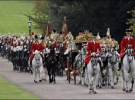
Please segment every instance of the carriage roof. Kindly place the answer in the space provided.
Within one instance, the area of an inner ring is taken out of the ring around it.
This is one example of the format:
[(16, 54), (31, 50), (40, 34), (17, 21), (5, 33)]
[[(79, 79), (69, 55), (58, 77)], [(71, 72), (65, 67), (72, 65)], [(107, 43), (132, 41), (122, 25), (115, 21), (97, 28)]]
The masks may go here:
[(76, 45), (77, 44), (82, 43), (87, 43), (87, 42), (92, 40), (93, 36), (94, 35), (90, 34), (89, 33), (87, 30), (83, 33), (85, 34), (78, 35), (75, 40)]

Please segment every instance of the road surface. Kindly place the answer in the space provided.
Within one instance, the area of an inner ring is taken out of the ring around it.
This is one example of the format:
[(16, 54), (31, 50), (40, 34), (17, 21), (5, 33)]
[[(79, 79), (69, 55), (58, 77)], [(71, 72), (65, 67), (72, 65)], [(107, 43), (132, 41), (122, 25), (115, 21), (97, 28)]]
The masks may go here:
[(49, 84), (48, 79), (47, 77), (47, 81), (43, 81), (40, 83), (34, 83), (33, 78), (33, 76), (29, 73), (25, 72), (13, 71), (12, 64), (11, 62), (8, 62), (8, 60), (1, 57), (0, 58), (0, 76), (1, 76), (10, 82), (33, 94), (41, 99), (135, 99), (135, 85), (134, 87), (134, 91), (131, 93), (127, 93), (123, 91), (122, 90), (122, 81), (121, 77), (120, 77), (118, 85), (115, 85), (114, 89), (110, 89), (112, 88), (109, 86), (102, 87), (100, 90), (98, 87), (97, 92), (97, 94), (90, 94), (87, 86), (82, 86), (79, 84), (79, 80), (77, 80), (77, 84), (73, 84), (75, 83), (72, 81), (71, 81), (70, 85), (66, 79), (66, 75), (65, 75), (62, 77), (57, 76), (56, 79), (56, 84)]

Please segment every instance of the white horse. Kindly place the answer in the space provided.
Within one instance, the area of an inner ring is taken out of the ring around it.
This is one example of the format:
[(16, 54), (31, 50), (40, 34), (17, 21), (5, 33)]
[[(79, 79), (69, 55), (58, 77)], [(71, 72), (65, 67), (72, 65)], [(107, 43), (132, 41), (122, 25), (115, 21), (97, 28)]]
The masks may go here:
[[(108, 73), (108, 68), (107, 67), (108, 61), (107, 56), (108, 58), (108, 50), (106, 46), (101, 46), (101, 50), (102, 50), (101, 54), (101, 58), (103, 63), (103, 66), (102, 66), (99, 78), (99, 86), (101, 82), (103, 84), (101, 85), (105, 85), (108, 83), (106, 83), (109, 76)], [(104, 75), (103, 76), (103, 74), (104, 74)], [(106, 77), (105, 78), (105, 76), (106, 76)], [(101, 89), (101, 86), (100, 87)]]
[[(75, 63), (74, 67), (76, 65), (78, 73), (80, 77), (80, 81), (83, 86), (85, 82), (84, 78), (86, 76), (84, 75), (83, 70), (84, 70), (82, 64), (83, 66), (85, 55), (86, 57), (86, 48), (84, 46), (79, 52), (79, 53), (75, 58), (74, 65)], [(84, 67), (85, 67), (85, 66), (84, 65)]]
[[(126, 54), (125, 55), (122, 62), (122, 69), (123, 83), (123, 91), (127, 90), (125, 91), (127, 92), (132, 92), (133, 90), (134, 79), (135, 67), (135, 61), (134, 54), (134, 50), (132, 45), (127, 45), (127, 47), (125, 51)], [(128, 75), (129, 72), (129, 77)]]
[[(91, 53), (91, 55), (92, 57), (87, 66), (88, 80), (89, 80), (88, 83), (88, 87), (90, 91), (88, 92), (91, 93), (91, 90), (94, 94), (98, 93), (96, 91), (96, 87), (98, 83), (98, 79), (100, 74), (100, 70), (99, 59), (99, 53), (96, 53), (95, 52)], [(93, 81), (92, 79), (93, 76)]]
[[(112, 47), (110, 47), (108, 51), (108, 67), (109, 75), (109, 79), (111, 82), (111, 88), (114, 89), (114, 85), (118, 84), (118, 78), (119, 80), (118, 76), (118, 72), (117, 72), (119, 64), (119, 60), (118, 56), (120, 55), (118, 55), (116, 50)], [(115, 82), (114, 83), (114, 81), (115, 81)]]
[[(34, 80), (35, 83), (37, 83), (37, 75), (39, 72), (39, 82), (43, 81), (42, 80), (42, 77), (45, 76), (46, 78), (46, 74), (43, 67), (43, 63), (41, 55), (40, 56), (41, 52), (36, 50), (34, 51), (36, 52), (32, 52), (35, 54), (33, 59), (32, 62), (32, 68)], [(29, 64), (30, 66), (30, 61), (28, 62)]]

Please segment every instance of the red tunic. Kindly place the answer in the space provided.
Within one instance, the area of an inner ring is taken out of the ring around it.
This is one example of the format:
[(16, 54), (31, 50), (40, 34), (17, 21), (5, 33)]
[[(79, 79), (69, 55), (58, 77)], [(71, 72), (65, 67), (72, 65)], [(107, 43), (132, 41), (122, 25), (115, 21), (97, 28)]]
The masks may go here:
[[(135, 42), (134, 38), (130, 37), (129, 39), (126, 37), (124, 37), (121, 42), (120, 47), (121, 49), (120, 54), (120, 58), (121, 58), (125, 55), (125, 51), (126, 47), (128, 44), (133, 45), (134, 50), (135, 48)], [(135, 52), (134, 53), (135, 55)]]
[[(40, 51), (41, 53), (43, 51), (42, 44), (40, 43), (33, 43), (31, 46), (30, 51), (33, 52), (36, 50)], [(31, 61), (33, 59), (34, 55), (32, 52), (29, 58)]]
[(92, 42), (88, 42), (87, 49), (88, 54), (87, 54), (85, 59), (84, 60), (85, 63), (89, 63), (89, 62), (91, 58), (90, 53), (93, 52), (101, 52), (101, 48), (99, 42), (94, 42), (96, 43)]

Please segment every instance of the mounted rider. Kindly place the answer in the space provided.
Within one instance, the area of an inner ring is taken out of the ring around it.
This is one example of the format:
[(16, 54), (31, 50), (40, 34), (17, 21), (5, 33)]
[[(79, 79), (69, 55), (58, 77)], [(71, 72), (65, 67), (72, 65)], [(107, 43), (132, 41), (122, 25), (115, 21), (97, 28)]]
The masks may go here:
[(43, 51), (43, 49), (42, 45), (39, 41), (39, 39), (37, 35), (35, 35), (35, 40), (32, 44), (30, 48), (30, 50), (31, 54), (29, 58), (30, 62), (30, 66), (32, 66), (32, 61), (34, 57), (33, 51), (34, 53), (36, 49), (37, 50), (41, 52)]
[(114, 36), (112, 34), (111, 36), (111, 40), (109, 44), (111, 48), (112, 47), (116, 50), (117, 56), (119, 56), (118, 49), (119, 51), (119, 46), (118, 41), (116, 41)]
[(65, 41), (63, 43), (64, 49), (65, 47), (64, 52), (65, 50), (64, 55), (67, 55), (69, 52), (68, 46), (69, 48), (70, 44), (71, 46), (73, 41), (73, 37), (70, 31), (65, 37)]
[[(91, 58), (91, 55), (89, 55), (93, 52), (99, 52), (100, 54), (101, 50), (102, 52), (101, 47), (99, 43), (96, 39), (97, 34), (93, 34), (93, 36), (92, 41), (87, 42), (87, 54), (84, 60), (85, 65), (82, 66), (85, 67), (86, 67), (89, 62)], [(101, 58), (99, 56), (100, 64), (101, 66), (102, 63)]]
[[(130, 29), (126, 29), (126, 33), (125, 31), (126, 35), (127, 36), (124, 36), (120, 44), (120, 49), (121, 47), (120, 53), (121, 63), (123, 59), (123, 58), (125, 54), (126, 46), (129, 45), (133, 45), (134, 51), (135, 49), (135, 41), (133, 37), (131, 37), (131, 34), (132, 30)], [(119, 71), (121, 68), (121, 66), (119, 66)], [(134, 54), (135, 56), (135, 51)]]
[(101, 37), (102, 37), (100, 41), (99, 42), (101, 47), (105, 47), (108, 51), (109, 43), (109, 41), (106, 34), (102, 34)]

